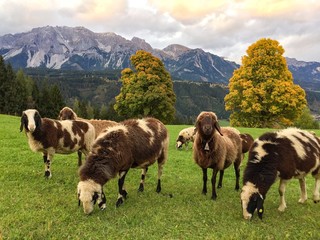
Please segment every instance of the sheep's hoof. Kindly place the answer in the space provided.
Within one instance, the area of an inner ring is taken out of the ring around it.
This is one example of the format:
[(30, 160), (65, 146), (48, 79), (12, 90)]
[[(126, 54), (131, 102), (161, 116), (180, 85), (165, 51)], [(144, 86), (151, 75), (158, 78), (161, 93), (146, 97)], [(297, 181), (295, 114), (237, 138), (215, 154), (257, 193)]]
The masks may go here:
[(202, 194), (205, 195), (207, 194), (207, 191), (202, 191)]
[(99, 206), (100, 210), (102, 211), (106, 209), (106, 204), (104, 202), (100, 207), (100, 203)]
[(286, 207), (286, 205), (281, 205), (278, 207), (278, 211), (283, 212), (285, 211)]
[(217, 196), (212, 196), (211, 198), (214, 202), (217, 198)]
[(158, 193), (162, 192), (161, 191), (161, 187), (159, 186), (157, 186), (156, 191)]
[(116, 203), (116, 205), (117, 209), (120, 205), (122, 205), (124, 201), (123, 201), (122, 197), (118, 199)]
[(217, 188), (218, 186), (218, 188), (222, 188), (222, 184), (218, 184)]
[(138, 192), (143, 192), (144, 190), (144, 186), (141, 182), (138, 189)]
[(44, 174), (45, 178), (47, 178), (48, 179), (52, 177), (50, 176), (52, 176), (50, 171), (45, 171), (45, 176)]

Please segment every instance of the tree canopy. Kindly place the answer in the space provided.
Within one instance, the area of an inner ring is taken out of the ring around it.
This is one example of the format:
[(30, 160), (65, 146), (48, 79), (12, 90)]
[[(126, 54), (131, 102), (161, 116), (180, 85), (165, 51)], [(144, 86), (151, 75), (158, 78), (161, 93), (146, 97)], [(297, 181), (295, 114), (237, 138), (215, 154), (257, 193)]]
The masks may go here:
[(65, 105), (63, 98), (57, 85), (49, 86), (45, 83), (40, 92), (37, 85), (33, 79), (25, 75), (21, 68), (16, 74), (10, 64), (6, 64), (2, 56), (0, 54), (0, 113), (15, 115), (21, 115), (22, 111), (28, 108), (36, 108), (40, 111), (41, 115), (45, 117), (56, 118), (61, 108)]
[(126, 68), (121, 73), (122, 86), (119, 94), (116, 98), (116, 102), (114, 106), (115, 111), (120, 115), (126, 118), (151, 116), (157, 118), (165, 123), (168, 123), (174, 119), (175, 111), (174, 105), (176, 100), (170, 75), (166, 70), (161, 60), (153, 56), (152, 54), (142, 50), (138, 50), (130, 59), (133, 69)]
[(229, 85), (229, 92), (225, 98), (225, 105), (226, 109), (231, 111), (230, 121), (233, 126), (256, 127), (267, 127), (288, 126), (292, 125), (297, 118), (301, 115), (306, 105), (306, 95), (303, 89), (299, 86), (293, 83), (293, 77), (287, 66), (285, 57), (283, 57), (284, 49), (276, 40), (268, 39), (261, 39), (247, 48), (247, 55), (242, 57), (242, 64), (239, 69), (235, 70), (233, 75), (230, 80)]

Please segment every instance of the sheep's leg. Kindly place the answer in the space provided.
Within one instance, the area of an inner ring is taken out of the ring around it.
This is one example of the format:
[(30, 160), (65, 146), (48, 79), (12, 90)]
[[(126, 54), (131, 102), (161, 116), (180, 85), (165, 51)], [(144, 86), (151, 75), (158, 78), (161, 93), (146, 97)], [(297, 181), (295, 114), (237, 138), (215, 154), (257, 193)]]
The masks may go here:
[(222, 183), (224, 174), (224, 170), (220, 170), (220, 172), (218, 173), (220, 173), (219, 177), (218, 188), (221, 188), (222, 187)]
[(100, 210), (104, 210), (106, 207), (106, 198), (104, 192), (102, 191), (98, 201), (98, 205), (100, 209)]
[(279, 191), (280, 199), (280, 204), (278, 208), (279, 211), (283, 212), (285, 210), (286, 206), (285, 197), (284, 198), (286, 184), (288, 181), (289, 180), (280, 179)]
[(77, 152), (78, 156), (78, 166), (80, 167), (82, 164), (82, 153), (80, 150)]
[(305, 178), (303, 177), (299, 179), (300, 189), (301, 193), (300, 198), (298, 202), (300, 203), (304, 203), (307, 199), (306, 184)]
[(203, 176), (203, 185), (202, 194), (206, 195), (207, 191), (207, 170), (206, 168), (202, 168)]
[(213, 172), (211, 180), (212, 186), (212, 195), (211, 199), (214, 200), (216, 200), (217, 196), (216, 191), (216, 177), (219, 170), (215, 169), (213, 169)]
[(127, 193), (125, 189), (124, 188), (124, 183), (126, 175), (128, 171), (127, 169), (127, 171), (123, 171), (119, 173), (118, 186), (118, 198), (116, 203), (116, 207), (119, 207), (122, 203), (123, 205), (124, 199), (126, 199), (127, 195)]
[(52, 155), (45, 153), (43, 153), (43, 158), (45, 166), (45, 177), (47, 178), (51, 178), (52, 176), (50, 166), (51, 168)]
[(320, 175), (319, 173), (317, 178), (316, 176), (315, 186), (313, 195), (313, 199), (314, 203), (316, 203), (320, 202), (319, 192), (320, 184)]
[(156, 192), (159, 193), (161, 192), (161, 178), (163, 170), (163, 166), (164, 162), (163, 163), (159, 163), (158, 161), (158, 179), (157, 183)]
[(148, 169), (147, 167), (143, 169), (142, 168), (141, 179), (140, 184), (138, 190), (139, 192), (143, 192), (144, 190), (144, 185), (145, 177)]
[(235, 162), (234, 164), (234, 168), (236, 177), (236, 181), (235, 190), (238, 191), (240, 187), (239, 188), (240, 174), (240, 163)]

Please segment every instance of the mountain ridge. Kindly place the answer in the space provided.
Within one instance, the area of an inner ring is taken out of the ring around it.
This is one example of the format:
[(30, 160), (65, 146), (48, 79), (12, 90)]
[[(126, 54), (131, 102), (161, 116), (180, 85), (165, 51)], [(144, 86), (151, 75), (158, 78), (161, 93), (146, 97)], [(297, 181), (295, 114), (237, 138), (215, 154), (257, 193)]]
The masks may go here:
[[(4, 57), (5, 61), (10, 62), (13, 67), (17, 69), (22, 68), (41, 68), (71, 70), (107, 70), (114, 69), (119, 70), (130, 67), (130, 58), (136, 51), (141, 49), (150, 52), (155, 56), (162, 60), (166, 68), (170, 73), (173, 79), (227, 84), (235, 69), (239, 68), (240, 64), (230, 61), (199, 48), (193, 49), (177, 44), (171, 44), (162, 49), (152, 48), (152, 46), (143, 39), (136, 37), (129, 40), (113, 32), (96, 33), (84, 27), (53, 26), (37, 27), (25, 33), (7, 34), (0, 37), (0, 54)], [(306, 89), (314, 91), (320, 89), (320, 63), (316, 62), (307, 62), (301, 61), (291, 58), (287, 58), (288, 69), (292, 72), (295, 82), (299, 84)]]

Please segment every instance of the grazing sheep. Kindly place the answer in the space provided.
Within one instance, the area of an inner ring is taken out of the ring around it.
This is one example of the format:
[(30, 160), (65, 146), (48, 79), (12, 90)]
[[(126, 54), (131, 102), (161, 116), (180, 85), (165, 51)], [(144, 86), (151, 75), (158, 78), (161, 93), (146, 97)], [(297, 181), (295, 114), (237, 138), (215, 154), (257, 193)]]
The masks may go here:
[(51, 162), (55, 153), (65, 154), (69, 154), (79, 150), (87, 155), (90, 151), (95, 138), (95, 132), (94, 128), (91, 124), (84, 121), (72, 121), (68, 120), (64, 121), (55, 120), (41, 117), (38, 111), (34, 109), (28, 109), (22, 113), (20, 131), (24, 130), (28, 139), (30, 150), (37, 152), (42, 152), (45, 166), (45, 177), (49, 178), (52, 176), (51, 171)]
[(190, 127), (183, 129), (179, 132), (178, 137), (176, 141), (176, 147), (177, 149), (181, 149), (184, 144), (187, 150), (189, 142), (193, 142), (194, 140), (195, 131), (195, 127)]
[[(212, 184), (212, 198), (214, 201), (217, 197), (216, 190), (216, 176), (218, 172), (227, 168), (233, 163), (236, 177), (236, 182), (235, 189), (239, 190), (240, 165), (243, 157), (241, 141), (238, 130), (230, 127), (221, 128), (218, 123), (218, 120), (216, 114), (212, 112), (201, 112), (198, 116), (195, 123), (196, 129), (193, 152), (194, 161), (202, 168), (203, 174), (203, 188), (202, 193), (207, 194), (207, 169), (212, 167), (213, 171), (211, 182)], [(221, 173), (219, 183), (222, 179)]]
[(254, 141), (253, 137), (249, 134), (245, 133), (241, 133), (243, 134), (240, 134), (240, 137), (242, 141), (242, 152), (243, 154), (248, 152)]
[(307, 199), (305, 176), (310, 172), (316, 180), (313, 197), (315, 203), (320, 201), (319, 195), (320, 181), (320, 140), (310, 132), (294, 128), (290, 128), (276, 132), (269, 132), (264, 134), (255, 140), (249, 152), (249, 156), (247, 165), (244, 171), (243, 185), (241, 196), (243, 215), (244, 219), (250, 219), (256, 209), (261, 220), (264, 211), (263, 204), (267, 193), (271, 186), (279, 176), (280, 180), (279, 190), (280, 200), (279, 211), (285, 211), (286, 205), (284, 196), (286, 183), (293, 178), (299, 178), (301, 194), (299, 202), (304, 203)]
[(78, 191), (79, 205), (82, 201), (85, 214), (90, 214), (93, 210), (94, 203), (98, 201), (100, 209), (105, 209), (105, 196), (103, 192), (103, 186), (111, 179), (119, 175), (118, 186), (119, 195), (116, 204), (117, 207), (121, 205), (126, 197), (127, 193), (124, 187), (124, 183), (126, 175), (130, 168), (142, 168), (141, 182), (138, 190), (143, 191), (146, 172), (149, 166), (157, 161), (158, 165), (158, 180), (156, 192), (161, 192), (161, 183), (160, 179), (162, 174), (163, 166), (167, 159), (169, 139), (168, 133), (165, 127), (159, 120), (152, 118), (146, 118), (144, 119), (133, 119), (124, 121), (113, 127), (108, 128), (105, 132), (101, 133), (94, 143), (92, 150), (85, 163), (80, 169), (79, 173), (80, 177), (80, 181), (78, 185)]
[[(79, 120), (86, 121), (93, 125), (95, 129), (96, 135), (96, 137), (104, 130), (109, 127), (111, 127), (117, 125), (118, 123), (113, 121), (107, 120), (100, 120), (92, 119), (88, 120), (81, 118), (79, 118), (75, 112), (70, 108), (69, 107), (65, 107), (59, 112), (58, 119), (61, 120)], [(82, 166), (81, 151), (78, 151), (78, 166)]]

